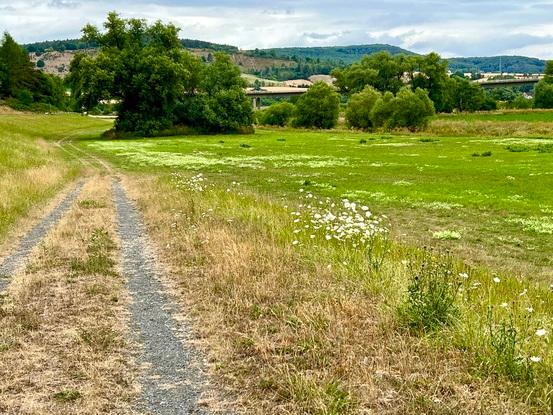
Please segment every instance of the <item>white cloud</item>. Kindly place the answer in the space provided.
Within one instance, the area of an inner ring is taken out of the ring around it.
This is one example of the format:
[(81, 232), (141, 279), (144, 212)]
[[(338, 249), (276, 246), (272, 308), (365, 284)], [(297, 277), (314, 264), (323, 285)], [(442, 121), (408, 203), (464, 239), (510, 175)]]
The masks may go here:
[(243, 48), (314, 45), (338, 45), (372, 43), (389, 43), (419, 52), (437, 51), (447, 56), (465, 56), (507, 54), (524, 54), (544, 58), (553, 58), (553, 25), (550, 19), (553, 8), (553, 1), (522, 1), (434, 0), (421, 0), (417, 2), (402, 0), (375, 1), (297, 0), (274, 0), (269, 8), (266, 2), (258, 0), (246, 0), (239, 3), (225, 0), (182, 1), (178, 0), (159, 0), (155, 3), (144, 0), (87, 1), (77, 0), (0, 0), (0, 30), (7, 30), (20, 42), (79, 37), (80, 27), (89, 22), (100, 25), (109, 10), (119, 10), (124, 17), (140, 17), (151, 21), (159, 19), (176, 24), (182, 28), (181, 36), (236, 45)]

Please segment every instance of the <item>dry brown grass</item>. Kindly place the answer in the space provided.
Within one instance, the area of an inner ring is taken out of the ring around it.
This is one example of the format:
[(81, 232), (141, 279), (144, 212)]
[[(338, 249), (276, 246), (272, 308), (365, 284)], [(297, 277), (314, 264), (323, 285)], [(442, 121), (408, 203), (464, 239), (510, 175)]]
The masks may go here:
[(371, 288), (371, 282), (363, 278), (353, 279), (341, 270), (327, 267), (326, 257), (333, 253), (323, 251), (303, 257), (279, 241), (279, 227), (286, 221), (271, 207), (271, 201), (260, 197), (246, 206), (243, 200), (216, 206), (201, 195), (177, 191), (168, 184), (150, 177), (142, 177), (126, 183), (144, 211), (148, 227), (178, 288), (183, 306), (194, 319), (195, 326), (221, 385), (227, 386), (236, 398), (235, 404), (241, 413), (256, 414), (508, 414), (532, 413), (530, 408), (509, 398), (501, 383), (491, 383), (470, 373), (464, 353), (446, 348), (441, 350), (424, 338), (412, 337), (398, 327), (389, 311), (398, 288), (392, 284), (388, 287), (390, 296), (375, 293)]
[(545, 122), (532, 122), (516, 121), (508, 122), (478, 121), (474, 120), (468, 121), (437, 119), (431, 122), (427, 129), (424, 130), (424, 134), (433, 134), (441, 136), (482, 136), (486, 137), (501, 136), (516, 137), (551, 136), (551, 123)]
[(129, 414), (131, 402), (135, 395), (134, 374), (125, 339), (125, 305), (127, 301), (123, 279), (114, 273), (115, 263), (113, 259), (114, 214), (110, 191), (110, 182), (107, 178), (96, 177), (87, 182), (80, 198), (99, 201), (99, 206), (76, 204), (45, 241), (25, 271), (15, 277), (5, 297), (1, 299), (0, 318), (0, 414)]

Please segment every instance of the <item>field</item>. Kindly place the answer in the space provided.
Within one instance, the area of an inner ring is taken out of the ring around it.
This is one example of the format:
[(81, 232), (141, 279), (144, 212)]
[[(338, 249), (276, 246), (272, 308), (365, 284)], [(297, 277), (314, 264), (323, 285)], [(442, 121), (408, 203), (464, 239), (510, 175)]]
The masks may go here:
[[(127, 413), (136, 396), (140, 370), (130, 358), (136, 346), (125, 333), (133, 329), (129, 322), (123, 255), (116, 253), (123, 244), (113, 225), (117, 201), (110, 196), (109, 180), (115, 176), (136, 202), (165, 277), (162, 281), (188, 322), (197, 345), (207, 357), (209, 378), (221, 393), (210, 395), (206, 404), (213, 413), (231, 408), (239, 413), (278, 414), (490, 414), (549, 414), (552, 406), (553, 347), (551, 342), (553, 205), (553, 112), (438, 116), (426, 134), (373, 134), (336, 130), (326, 132), (283, 129), (258, 129), (254, 135), (187, 136), (150, 139), (109, 140), (99, 136), (109, 122), (74, 116), (0, 116), (0, 129), (54, 160), (62, 171), (46, 193), (30, 189), (34, 208), (44, 206), (71, 177), (87, 181), (79, 202), (34, 255), (26, 277), (17, 276), (4, 298), (0, 316), (0, 373), (13, 370), (18, 376), (0, 383), (0, 410), (31, 414), (34, 407), (46, 413)], [(24, 376), (54, 352), (50, 371), (26, 390)], [(31, 208), (1, 208), (10, 213), (3, 234), (14, 232)], [(73, 340), (71, 323), (82, 326), (74, 352), (64, 350)], [(17, 173), (5, 182), (24, 184), (30, 180)], [(109, 390), (116, 387), (121, 400), (109, 400)], [(22, 172), (40, 162), (23, 159)], [(14, 170), (0, 170), (0, 180)], [(16, 367), (9, 365), (23, 355)]]
[[(88, 141), (83, 145), (126, 169), (153, 172), (200, 172), (221, 186), (228, 186), (233, 182), (273, 197), (297, 200), (300, 188), (322, 197), (345, 198), (370, 206), (376, 213), (389, 215), (397, 237), (413, 244), (434, 244), (459, 252), (470, 264), (482, 263), (528, 275), (536, 279), (549, 277), (553, 263), (546, 247), (550, 242), (553, 229), (553, 172), (552, 141), (540, 139), (475, 138), (375, 135), (344, 132), (317, 132), (260, 130), (255, 135), (245, 136), (180, 137), (154, 140)], [(458, 240), (439, 243), (433, 235), (443, 231), (455, 231), (461, 235)], [(480, 156), (490, 151), (491, 156)]]

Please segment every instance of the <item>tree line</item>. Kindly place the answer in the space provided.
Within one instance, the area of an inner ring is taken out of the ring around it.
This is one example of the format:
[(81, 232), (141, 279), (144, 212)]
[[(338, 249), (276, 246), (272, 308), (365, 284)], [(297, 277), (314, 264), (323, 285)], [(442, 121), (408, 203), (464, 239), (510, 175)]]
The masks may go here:
[(46, 74), (36, 69), (31, 61), (27, 52), (23, 47), (16, 43), (11, 35), (5, 32), (0, 45), (0, 98), (15, 109), (48, 111), (54, 107), (60, 109), (68, 109), (68, 102), (63, 82), (60, 78)]

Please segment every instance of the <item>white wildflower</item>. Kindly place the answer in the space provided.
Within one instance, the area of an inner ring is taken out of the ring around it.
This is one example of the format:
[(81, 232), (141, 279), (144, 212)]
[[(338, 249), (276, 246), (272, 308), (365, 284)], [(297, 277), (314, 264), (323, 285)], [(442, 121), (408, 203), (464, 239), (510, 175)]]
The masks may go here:
[(530, 359), (530, 361), (534, 363), (538, 363), (542, 361), (541, 357), (535, 356), (531, 356)]
[(500, 283), (501, 281), (498, 277), (494, 277), (493, 279), (494, 283)]
[(543, 336), (547, 335), (547, 330), (543, 329), (538, 329), (535, 334), (539, 337), (543, 337)]

